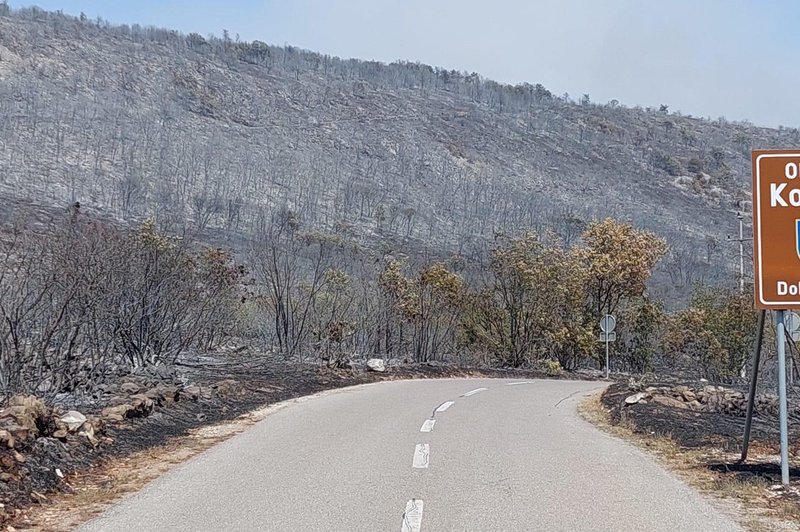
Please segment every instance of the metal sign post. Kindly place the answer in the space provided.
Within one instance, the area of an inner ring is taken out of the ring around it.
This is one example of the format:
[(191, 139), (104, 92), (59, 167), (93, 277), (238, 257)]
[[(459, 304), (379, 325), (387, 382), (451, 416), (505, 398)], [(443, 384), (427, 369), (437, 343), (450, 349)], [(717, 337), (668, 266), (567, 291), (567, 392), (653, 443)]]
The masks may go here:
[(776, 313), (778, 372), (779, 403), (781, 452), (781, 474), (782, 484), (789, 485), (788, 446), (787, 398), (786, 381), (785, 333), (785, 328), (784, 317), (785, 311), (779, 309)]
[(752, 423), (759, 368), (763, 336), (767, 310), (761, 310), (759, 313), (756, 337), (751, 367), (751, 379), (750, 383), (743, 441), (742, 450), (740, 461), (742, 463), (747, 460)]
[[(794, 312), (786, 312), (784, 318), (784, 323), (786, 334), (791, 340), (794, 343), (800, 341), (800, 315)], [(790, 355), (786, 360), (786, 373), (789, 386), (793, 385), (793, 359)]]
[(607, 314), (601, 319), (600, 324), (601, 331), (600, 338), (605, 344), (605, 377), (609, 378), (610, 373), (609, 368), (609, 343), (616, 340), (616, 334), (614, 330), (616, 326), (616, 321), (613, 315)]

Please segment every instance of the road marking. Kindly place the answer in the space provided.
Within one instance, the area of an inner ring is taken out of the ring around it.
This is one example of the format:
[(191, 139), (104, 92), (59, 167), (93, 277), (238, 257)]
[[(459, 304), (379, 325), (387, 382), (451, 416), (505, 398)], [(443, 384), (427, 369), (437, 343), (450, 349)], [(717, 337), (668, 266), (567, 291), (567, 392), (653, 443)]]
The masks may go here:
[(429, 462), (429, 444), (417, 444), (415, 449), (412, 466), (414, 468), (428, 468)]
[(436, 420), (434, 419), (427, 419), (423, 424), (420, 430), (420, 432), (427, 433), (425, 432), (430, 432), (433, 430)]
[(460, 397), (469, 397), (478, 393), (488, 390), (488, 388), (482, 387), (484, 388), (480, 388), (472, 390), (461, 395)]
[(536, 382), (534, 381), (520, 381), (522, 382), (518, 382), (506, 383), (505, 386), (514, 386), (528, 384), (533, 384)]
[(434, 414), (437, 413), (444, 412), (451, 407), (454, 403), (454, 401), (448, 401), (441, 404), (435, 409)]
[(405, 511), (403, 515), (403, 520), (401, 532), (418, 532), (421, 530), (421, 526), (423, 507), (423, 501), (419, 499), (413, 499), (407, 502)]

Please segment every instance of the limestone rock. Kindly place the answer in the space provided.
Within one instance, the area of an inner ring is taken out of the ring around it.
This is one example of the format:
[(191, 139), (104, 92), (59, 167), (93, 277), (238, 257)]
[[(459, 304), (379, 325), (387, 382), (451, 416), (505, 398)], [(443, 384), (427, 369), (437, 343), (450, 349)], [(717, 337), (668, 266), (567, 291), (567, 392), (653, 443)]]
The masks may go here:
[(626, 397), (625, 402), (626, 405), (630, 405), (637, 404), (648, 398), (649, 394), (646, 392), (639, 392), (637, 393)]
[(676, 408), (686, 410), (690, 408), (685, 402), (675, 399), (671, 397), (663, 396), (656, 396), (652, 398), (652, 402), (664, 406)]
[(0, 410), (0, 423), (18, 439), (25, 439), (14, 434), (16, 429), (12, 430), (10, 427), (20, 427), (26, 429), (29, 434), (34, 436), (38, 435), (38, 426), (37, 421), (41, 420), (47, 416), (47, 409), (41, 400), (33, 396), (27, 396), (19, 395), (11, 398), (7, 407)]
[(64, 424), (69, 432), (77, 432), (86, 421), (86, 417), (81, 413), (73, 410), (68, 412), (59, 418), (59, 421)]
[(111, 421), (121, 421), (128, 417), (128, 412), (132, 410), (133, 406), (129, 404), (123, 404), (104, 408), (101, 413), (103, 418), (107, 419)]
[(14, 438), (11, 433), (7, 430), (0, 430), (0, 441), (6, 448), (13, 449), (16, 443)]
[(138, 417), (146, 417), (151, 414), (155, 405), (153, 400), (147, 396), (139, 394), (141, 395), (134, 395), (130, 397), (131, 401), (132, 410), (128, 411), (127, 417), (131, 418)]
[(194, 401), (196, 401), (200, 398), (201, 394), (201, 388), (196, 385), (189, 385), (184, 388), (183, 391), (186, 395)]
[(131, 382), (124, 382), (120, 387), (120, 392), (127, 394), (136, 394), (140, 391), (140, 387), (138, 384)]
[(386, 367), (383, 359), (373, 358), (375, 359), (369, 359), (366, 364), (369, 371), (380, 372), (386, 372)]

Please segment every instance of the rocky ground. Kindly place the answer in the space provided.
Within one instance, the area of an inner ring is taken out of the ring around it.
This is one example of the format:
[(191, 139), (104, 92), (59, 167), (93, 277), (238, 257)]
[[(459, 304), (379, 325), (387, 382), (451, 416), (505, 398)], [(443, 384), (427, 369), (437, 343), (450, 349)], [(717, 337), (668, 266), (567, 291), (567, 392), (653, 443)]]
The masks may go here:
[(162, 445), (199, 427), (229, 420), (260, 407), (328, 389), (392, 379), (474, 376), (534, 378), (541, 377), (597, 378), (591, 372), (553, 375), (531, 370), (468, 369), (436, 364), (396, 364), (391, 362), (373, 361), (346, 370), (332, 369), (311, 364), (291, 363), (256, 354), (242, 348), (232, 348), (213, 356), (189, 356), (173, 368), (157, 367), (120, 377), (118, 381), (100, 386), (95, 393), (85, 396), (62, 395), (53, 406), (33, 396), (13, 396), (0, 411), (0, 524), (21, 526), (30, 505), (47, 504), (53, 494), (73, 490), (71, 480), (105, 462)]
[[(780, 487), (778, 402), (776, 394), (766, 393), (756, 395), (748, 461), (740, 462), (747, 401), (747, 391), (703, 382), (647, 381), (632, 380), (613, 384), (599, 397), (609, 423), (639, 444), (663, 458), (699, 487), (744, 502), (749, 509), (762, 517), (777, 518), (790, 522), (790, 530), (800, 523), (800, 485), (796, 484), (800, 471), (797, 465), (800, 452), (800, 407), (796, 401), (797, 389), (790, 396), (789, 418), (790, 438), (790, 473), (794, 482), (787, 488)], [(754, 530), (763, 530), (763, 523), (753, 526)]]
[[(634, 381), (616, 383), (605, 392), (601, 401), (609, 408), (613, 422), (630, 424), (639, 431), (669, 436), (682, 446), (693, 448), (714, 445), (726, 451), (740, 450), (744, 428), (748, 392), (740, 390), (701, 382), (684, 384), (672, 382), (648, 382)], [(754, 444), (775, 444), (778, 436), (778, 403), (776, 394), (765, 393), (756, 396), (751, 438)], [(790, 407), (790, 425), (793, 439), (798, 443), (800, 439), (800, 405), (793, 403)]]

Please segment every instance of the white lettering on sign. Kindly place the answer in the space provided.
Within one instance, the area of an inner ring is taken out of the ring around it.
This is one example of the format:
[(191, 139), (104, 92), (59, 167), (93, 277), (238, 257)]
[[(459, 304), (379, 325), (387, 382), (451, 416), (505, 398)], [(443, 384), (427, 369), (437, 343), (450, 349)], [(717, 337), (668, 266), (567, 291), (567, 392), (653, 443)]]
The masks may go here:
[[(770, 183), (770, 207), (800, 207), (800, 189), (796, 188), (787, 190), (788, 183)], [(790, 162), (785, 165), (785, 178), (789, 180), (795, 180), (800, 174), (800, 166), (794, 162)]]
[(800, 295), (800, 283), (796, 284), (790, 284), (785, 281), (777, 281), (777, 292), (779, 296), (784, 296), (788, 295), (795, 296)]
[(798, 175), (798, 165), (793, 162), (788, 162), (785, 167), (785, 177), (788, 179), (795, 179)]
[(783, 183), (779, 185), (773, 182), (770, 186), (770, 206), (773, 207), (779, 206), (784, 207), (788, 206), (781, 196), (783, 190), (787, 187), (787, 183)]

